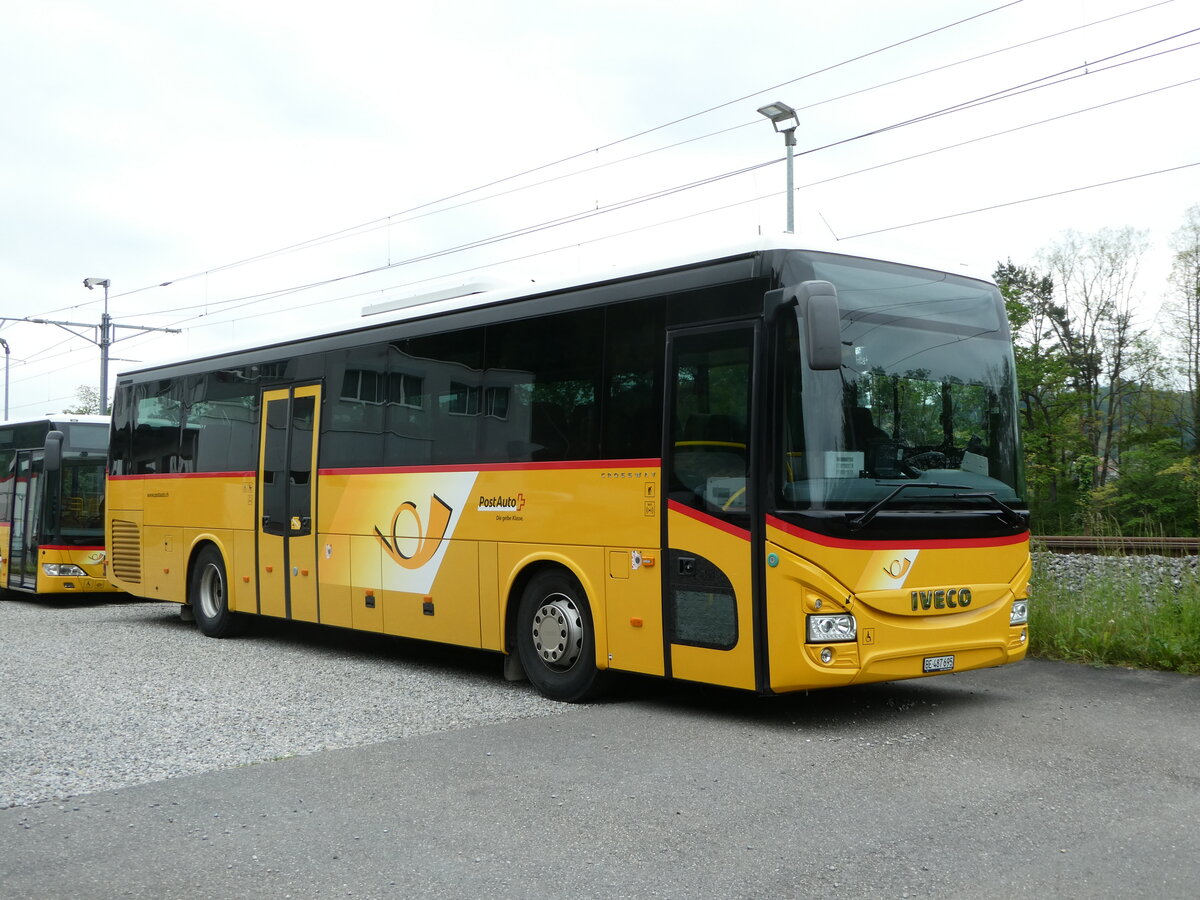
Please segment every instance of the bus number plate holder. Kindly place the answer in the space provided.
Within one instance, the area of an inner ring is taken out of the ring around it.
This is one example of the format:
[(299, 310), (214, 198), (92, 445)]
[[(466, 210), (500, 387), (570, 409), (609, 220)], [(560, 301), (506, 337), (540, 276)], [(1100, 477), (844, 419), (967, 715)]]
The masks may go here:
[(927, 673), (952, 671), (954, 668), (955, 657), (951, 655), (928, 657), (924, 658), (923, 665), (923, 672)]

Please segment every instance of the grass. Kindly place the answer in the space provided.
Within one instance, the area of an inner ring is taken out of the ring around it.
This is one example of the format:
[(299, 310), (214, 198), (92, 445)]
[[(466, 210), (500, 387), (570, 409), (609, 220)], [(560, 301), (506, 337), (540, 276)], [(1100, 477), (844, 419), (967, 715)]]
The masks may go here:
[(1110, 572), (1088, 576), (1083, 581), (1058, 579), (1035, 562), (1030, 608), (1031, 655), (1103, 666), (1109, 665), (1200, 674), (1200, 577), (1184, 577), (1178, 587), (1168, 581), (1149, 589), (1135, 576)]

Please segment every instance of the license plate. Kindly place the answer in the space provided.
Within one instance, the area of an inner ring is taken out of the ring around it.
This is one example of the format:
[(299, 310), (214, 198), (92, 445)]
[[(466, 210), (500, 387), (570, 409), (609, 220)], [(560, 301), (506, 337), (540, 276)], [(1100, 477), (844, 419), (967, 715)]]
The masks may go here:
[(926, 657), (923, 662), (923, 670), (925, 673), (949, 671), (953, 670), (955, 657), (951, 654), (946, 656)]

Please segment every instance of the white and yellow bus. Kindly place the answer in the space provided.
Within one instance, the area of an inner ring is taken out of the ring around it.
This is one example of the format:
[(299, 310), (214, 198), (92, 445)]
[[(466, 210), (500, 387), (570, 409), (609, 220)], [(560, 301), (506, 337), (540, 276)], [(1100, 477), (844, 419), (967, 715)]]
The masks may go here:
[(65, 415), (29, 421), (0, 421), (0, 590), (41, 595), (109, 593), (117, 590), (107, 579), (107, 556), (104, 544), (104, 499), (109, 417)]
[(1029, 554), (1010, 335), (1000, 295), (992, 283), (927, 269), (777, 245), (567, 286), (477, 293), (372, 313), (348, 329), (122, 374), (118, 379), (111, 434), (108, 521), (113, 581), (132, 594), (187, 604), (204, 634), (232, 634), (242, 614), (274, 616), (473, 647), (503, 653), (507, 677), (526, 677), (547, 697), (574, 701), (594, 696), (612, 671), (649, 674), (769, 693), (899, 679), (1006, 664), (1026, 655)]

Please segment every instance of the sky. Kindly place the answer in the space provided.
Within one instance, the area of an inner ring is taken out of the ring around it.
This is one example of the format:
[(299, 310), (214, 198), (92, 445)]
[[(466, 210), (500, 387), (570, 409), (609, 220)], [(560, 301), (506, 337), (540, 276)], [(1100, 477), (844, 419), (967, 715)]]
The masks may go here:
[(1169, 240), (1200, 197), (1200, 0), (895, 0), (688, 2), (669, 0), (449, 0), (434, 4), (229, 0), (7, 0), (0, 34), (0, 335), (6, 342), (8, 418), (38, 417), (77, 404), (79, 386), (99, 387), (104, 289), (86, 290), (84, 278), (109, 279), (108, 310), (114, 323), (109, 392), (118, 372), (361, 321), (361, 310), (461, 283), (548, 283), (661, 263), (784, 232), (786, 169), (784, 140), (756, 108), (778, 99), (798, 109), (794, 166), (795, 240), (804, 245), (989, 277), (1000, 260), (1031, 264), (1066, 232), (1130, 227), (1145, 231), (1149, 245), (1138, 274), (1142, 324), (1157, 329), (1170, 266)]

